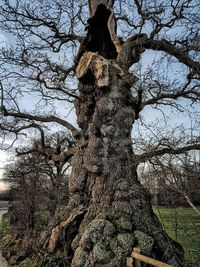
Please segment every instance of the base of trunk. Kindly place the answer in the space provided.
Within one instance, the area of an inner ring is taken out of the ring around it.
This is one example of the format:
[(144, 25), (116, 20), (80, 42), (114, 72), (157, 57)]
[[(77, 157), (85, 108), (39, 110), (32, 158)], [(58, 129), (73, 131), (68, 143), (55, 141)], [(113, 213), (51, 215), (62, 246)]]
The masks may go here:
[[(99, 213), (98, 208), (94, 209), (89, 206), (80, 205), (72, 210), (68, 218), (59, 223), (53, 229), (47, 243), (49, 253), (53, 253), (65, 263), (59, 266), (84, 267), (102, 267), (104, 266), (109, 267), (126, 266), (126, 259), (130, 254), (135, 246), (141, 248), (141, 254), (149, 256), (175, 266), (184, 266), (183, 251), (179, 244), (176, 243), (168, 237), (158, 221), (151, 208), (149, 203), (149, 199), (143, 188), (140, 184), (134, 185), (127, 187), (126, 183), (119, 185), (116, 192), (120, 193), (120, 198), (113, 202), (111, 207)], [(123, 189), (126, 185), (126, 190)]]

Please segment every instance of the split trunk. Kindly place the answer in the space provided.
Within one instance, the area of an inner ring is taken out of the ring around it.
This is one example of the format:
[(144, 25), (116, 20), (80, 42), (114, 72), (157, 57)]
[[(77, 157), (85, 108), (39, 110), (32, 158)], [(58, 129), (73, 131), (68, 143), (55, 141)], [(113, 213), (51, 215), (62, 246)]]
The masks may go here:
[(75, 104), (79, 127), (82, 129), (82, 135), (78, 142), (78, 148), (74, 156), (72, 166), (72, 172), (69, 183), (70, 201), (63, 213), (51, 223), (46, 244), (49, 251), (64, 259), (66, 266), (81, 267), (125, 266), (127, 257), (136, 246), (141, 247), (141, 253), (176, 266), (183, 266), (183, 253), (179, 246), (166, 235), (152, 209), (149, 195), (138, 180), (132, 145), (131, 134), (132, 126), (136, 117), (135, 100), (131, 93), (131, 88), (136, 79), (124, 66), (118, 59), (121, 49), (115, 30), (115, 22), (112, 9), (113, 1), (102, 0), (100, 1), (90, 1), (90, 9), (91, 17), (88, 22), (88, 32), (84, 47), (84, 53), (81, 57), (77, 69), (77, 77), (79, 81), (80, 98)]

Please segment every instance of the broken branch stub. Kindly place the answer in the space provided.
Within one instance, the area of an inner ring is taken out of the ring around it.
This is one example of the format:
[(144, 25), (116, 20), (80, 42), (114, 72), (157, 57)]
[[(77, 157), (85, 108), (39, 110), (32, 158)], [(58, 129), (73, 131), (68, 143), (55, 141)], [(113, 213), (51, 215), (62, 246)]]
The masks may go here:
[[(115, 63), (111, 60), (106, 59), (97, 53), (91, 52), (86, 52), (82, 57), (76, 70), (76, 75), (79, 80), (86, 78), (85, 80), (86, 80), (88, 75), (93, 75), (95, 81), (97, 86), (100, 87), (104, 87), (109, 85), (109, 68), (116, 66), (116, 63)], [(124, 74), (122, 69), (118, 66), (119, 71), (120, 69), (120, 74), (122, 75)], [(92, 80), (88, 78), (88, 81)]]

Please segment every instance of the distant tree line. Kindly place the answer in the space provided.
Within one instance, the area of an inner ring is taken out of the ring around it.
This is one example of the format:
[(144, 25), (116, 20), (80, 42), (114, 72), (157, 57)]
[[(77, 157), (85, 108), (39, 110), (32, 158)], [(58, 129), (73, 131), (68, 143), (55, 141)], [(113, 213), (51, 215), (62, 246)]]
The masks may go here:
[[(40, 139), (32, 142), (31, 146), (27, 147), (23, 147), (20, 151), (17, 151), (18, 155), (14, 163), (7, 165), (4, 175), (4, 181), (11, 183), (11, 189), (8, 198), (10, 201), (10, 206), (8, 216), (14, 233), (17, 233), (18, 237), (22, 237), (27, 236), (32, 237), (40, 231), (43, 230), (53, 216), (61, 210), (64, 205), (68, 202), (68, 178), (70, 166), (70, 162), (57, 162), (49, 158), (43, 153), (41, 153), (41, 144)], [(67, 147), (71, 146), (70, 136), (66, 136), (60, 132), (49, 137), (48, 141), (49, 147), (48, 149), (57, 149), (57, 156)]]
[(156, 158), (147, 169), (141, 173), (141, 180), (144, 185), (150, 192), (152, 196), (152, 200), (154, 205), (173, 207), (180, 206), (190, 206), (198, 211), (195, 206), (200, 205), (200, 167), (199, 154), (196, 150), (191, 153), (179, 155), (168, 155), (164, 157), (160, 158)]

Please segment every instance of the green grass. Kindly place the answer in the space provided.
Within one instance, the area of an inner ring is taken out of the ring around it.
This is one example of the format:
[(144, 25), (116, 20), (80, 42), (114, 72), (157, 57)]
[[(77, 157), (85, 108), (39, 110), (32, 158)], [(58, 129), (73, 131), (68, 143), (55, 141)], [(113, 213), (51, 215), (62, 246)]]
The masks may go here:
[(188, 266), (193, 266), (195, 267), (200, 266), (200, 217), (193, 209), (189, 208), (155, 208), (154, 211), (157, 215), (170, 237), (177, 241), (184, 247), (186, 259), (188, 263)]
[(10, 233), (10, 225), (7, 219), (0, 219), (0, 239), (8, 233)]
[[(186, 259), (188, 263), (188, 267), (200, 267), (200, 217), (193, 209), (189, 208), (175, 208), (177, 209), (169, 208), (155, 208), (154, 211), (157, 215), (170, 237), (177, 241), (184, 247)], [(10, 239), (10, 226), (7, 219), (3, 219), (5, 220), (0, 220), (0, 239), (5, 242), (6, 239)]]

